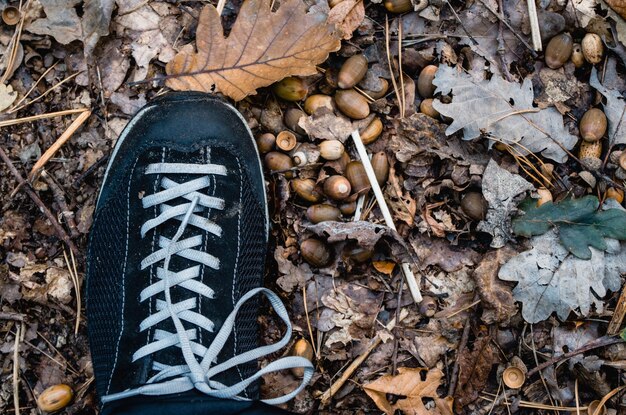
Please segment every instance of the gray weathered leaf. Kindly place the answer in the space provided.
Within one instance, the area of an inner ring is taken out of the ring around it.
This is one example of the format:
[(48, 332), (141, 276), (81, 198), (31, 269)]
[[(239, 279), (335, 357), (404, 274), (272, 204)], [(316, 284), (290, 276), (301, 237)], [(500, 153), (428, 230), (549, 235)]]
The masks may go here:
[(527, 191), (534, 190), (533, 185), (518, 175), (513, 174), (502, 168), (492, 159), (487, 166), (483, 175), (483, 184), (482, 189), (483, 195), (488, 202), (489, 208), (485, 220), (480, 222), (478, 226), (478, 230), (487, 232), (493, 235), (491, 246), (495, 248), (500, 248), (504, 246), (508, 240), (512, 239), (511, 232), (511, 217), (516, 210), (518, 201), (523, 198)]
[(508, 82), (496, 75), (490, 81), (473, 79), (470, 75), (448, 66), (440, 65), (433, 83), (437, 87), (437, 91), (446, 94), (452, 92), (453, 98), (449, 105), (436, 100), (433, 105), (441, 114), (453, 118), (454, 122), (446, 129), (446, 134), (450, 135), (462, 129), (465, 141), (476, 138), (483, 134), (489, 134), (496, 139), (514, 146), (522, 153), (534, 152), (561, 163), (567, 159), (567, 155), (563, 148), (572, 149), (577, 141), (577, 137), (573, 135), (564, 127), (562, 115), (554, 108), (538, 109), (533, 106), (533, 90), (530, 78), (526, 78), (522, 84)]
[(39, 0), (45, 11), (46, 17), (35, 20), (24, 28), (31, 33), (53, 36), (59, 43), (66, 44), (76, 40), (81, 40), (84, 45), (85, 55), (89, 56), (93, 51), (100, 37), (108, 35), (111, 16), (115, 4), (114, 0), (96, 0), (84, 2), (83, 15), (79, 18), (75, 7), (82, 3), (82, 0)]
[(578, 309), (586, 316), (593, 305), (601, 311), (604, 303), (599, 299), (606, 295), (608, 290), (617, 291), (621, 285), (620, 274), (626, 272), (626, 250), (617, 240), (605, 239), (609, 248), (605, 253), (592, 247), (592, 256), (590, 260), (582, 260), (570, 254), (559, 242), (559, 237), (553, 230), (545, 234), (531, 239), (532, 249), (516, 256), (510, 260), (500, 269), (499, 278), (504, 280), (519, 282), (513, 291), (514, 298), (522, 303), (522, 317), (531, 324), (547, 319), (554, 311), (562, 319), (566, 319), (571, 311)]
[(608, 100), (604, 107), (604, 111), (608, 120), (608, 127), (609, 145), (612, 146), (618, 144), (626, 144), (626, 101), (624, 96), (618, 91), (609, 89), (603, 86), (600, 82), (597, 75), (597, 71), (594, 66), (590, 78), (590, 85), (603, 95)]

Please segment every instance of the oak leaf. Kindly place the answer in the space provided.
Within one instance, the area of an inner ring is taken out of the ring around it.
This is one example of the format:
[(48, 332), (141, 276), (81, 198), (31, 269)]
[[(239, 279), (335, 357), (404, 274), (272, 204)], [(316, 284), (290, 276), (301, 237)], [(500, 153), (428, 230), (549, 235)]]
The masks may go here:
[(567, 150), (571, 150), (579, 139), (570, 133), (564, 123), (563, 116), (554, 108), (537, 109), (534, 105), (534, 93), (531, 79), (527, 77), (522, 84), (507, 81), (499, 76), (493, 76), (490, 80), (482, 79), (475, 79), (470, 75), (448, 66), (440, 65), (432, 84), (443, 94), (453, 93), (452, 102), (448, 104), (435, 100), (432, 105), (439, 113), (454, 120), (446, 130), (446, 134), (451, 135), (462, 129), (464, 140), (470, 140), (485, 135), (493, 139), (515, 147), (516, 151), (525, 154), (529, 152), (540, 153), (546, 157), (561, 163), (567, 160)]
[(365, 8), (362, 0), (344, 0), (330, 10), (328, 17), (328, 21), (331, 23), (335, 23), (337, 28), (341, 35), (342, 39), (347, 40), (351, 39), (354, 31), (361, 25), (365, 16)]
[(339, 49), (340, 41), (332, 25), (328, 24), (326, 13), (313, 8), (307, 14), (305, 4), (300, 0), (286, 0), (275, 13), (271, 11), (270, 0), (249, 0), (244, 2), (228, 37), (224, 37), (219, 14), (213, 5), (206, 6), (200, 14), (196, 38), (197, 53), (191, 53), (187, 50), (180, 51), (166, 66), (168, 77), (166, 85), (176, 90), (194, 90), (208, 92), (218, 91), (238, 101), (254, 93), (258, 88), (267, 86), (288, 76), (297, 75), (311, 75), (316, 73), (315, 65), (327, 59), (329, 53)]
[[(436, 390), (441, 384), (443, 373), (440, 369), (432, 369), (427, 371), (425, 381), (421, 377), (421, 372), (428, 370), (421, 368), (411, 368), (399, 367), (397, 376), (385, 375), (372, 382), (362, 386), (369, 397), (373, 399), (379, 409), (390, 415), (399, 410), (406, 414), (419, 415), (452, 415), (452, 397), (440, 398)], [(424, 406), (423, 398), (433, 399), (436, 407), (430, 411)], [(400, 398), (393, 404), (387, 398), (388, 394), (396, 395)]]

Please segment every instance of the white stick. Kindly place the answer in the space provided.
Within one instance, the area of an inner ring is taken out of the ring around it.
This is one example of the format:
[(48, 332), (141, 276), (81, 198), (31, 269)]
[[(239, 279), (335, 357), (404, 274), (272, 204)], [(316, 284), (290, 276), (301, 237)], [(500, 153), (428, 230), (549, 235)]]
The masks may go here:
[[(540, 29), (536, 7), (535, 0), (527, 0), (530, 24), (531, 28), (532, 40), (535, 51), (542, 51), (542, 45)], [(500, 12), (503, 14), (503, 11)]]
[[(383, 216), (386, 224), (391, 229), (396, 230), (396, 228), (392, 217), (383, 195), (381, 188), (377, 180), (366, 149), (360, 137), (358, 130), (354, 130), (351, 134), (362, 163)], [(412, 296), (413, 300), (417, 303), (421, 302), (422, 298), (418, 284), (409, 264), (403, 263), (401, 267)]]
[(361, 220), (361, 217), (364, 203), (365, 199), (365, 193), (359, 196), (357, 200), (356, 207), (353, 219), (353, 221), (357, 221)]

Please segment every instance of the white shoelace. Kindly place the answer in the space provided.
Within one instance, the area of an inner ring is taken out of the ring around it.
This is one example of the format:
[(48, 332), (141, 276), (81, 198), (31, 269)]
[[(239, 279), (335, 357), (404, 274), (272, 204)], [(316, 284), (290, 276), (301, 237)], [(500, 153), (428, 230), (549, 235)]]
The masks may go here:
[[(181, 183), (164, 176), (161, 181), (162, 191), (142, 198), (143, 208), (159, 206), (159, 216), (144, 223), (141, 229), (142, 238), (149, 231), (171, 219), (181, 221), (177, 231), (172, 240), (162, 236), (158, 240), (159, 249), (147, 256), (141, 263), (142, 270), (163, 260), (163, 265), (157, 268), (158, 281), (143, 289), (139, 297), (142, 302), (162, 293), (166, 299), (156, 299), (156, 310), (140, 323), (140, 331), (144, 331), (167, 319), (173, 320), (176, 331), (172, 333), (155, 328), (152, 341), (138, 349), (133, 355), (133, 362), (169, 347), (179, 347), (186, 364), (174, 366), (167, 365), (154, 361), (152, 369), (157, 373), (142, 386), (102, 397), (103, 403), (138, 395), (162, 395), (178, 393), (196, 389), (212, 397), (248, 400), (238, 395), (252, 383), (267, 373), (298, 367), (304, 368), (304, 376), (298, 388), (280, 397), (263, 401), (270, 404), (283, 403), (293, 398), (309, 383), (314, 371), (312, 363), (303, 357), (284, 357), (272, 362), (249, 377), (229, 386), (212, 379), (216, 376), (238, 366), (278, 351), (288, 344), (292, 333), (292, 329), (288, 314), (279, 297), (269, 289), (259, 288), (248, 291), (237, 303), (208, 348), (197, 342), (198, 329), (184, 329), (183, 320), (209, 332), (214, 332), (214, 323), (207, 317), (196, 312), (198, 295), (210, 299), (214, 297), (214, 291), (197, 279), (202, 265), (218, 271), (220, 266), (219, 259), (198, 249), (202, 246), (202, 234), (181, 240), (184, 231), (190, 225), (219, 237), (223, 234), (221, 227), (199, 214), (208, 209), (224, 210), (224, 200), (198, 192), (211, 184), (210, 175), (226, 176), (227, 172), (224, 166), (211, 164), (155, 163), (147, 167), (145, 174), (190, 174), (204, 176)], [(265, 295), (278, 315), (286, 325), (285, 335), (279, 342), (254, 349), (217, 364), (217, 358), (233, 330), (238, 311), (244, 303), (257, 294)], [(199, 264), (178, 272), (169, 271), (170, 259), (176, 255)], [(172, 303), (171, 290), (176, 285), (190, 292), (193, 296), (177, 303)], [(166, 203), (180, 197), (190, 201), (172, 207)]]

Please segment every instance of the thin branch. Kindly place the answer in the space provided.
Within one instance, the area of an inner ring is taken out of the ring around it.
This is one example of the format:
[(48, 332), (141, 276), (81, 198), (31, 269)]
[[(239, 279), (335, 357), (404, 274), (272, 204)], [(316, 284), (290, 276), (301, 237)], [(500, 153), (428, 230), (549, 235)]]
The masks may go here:
[(73, 252), (78, 253), (78, 250), (64, 229), (58, 222), (56, 218), (45, 205), (38, 196), (31, 188), (29, 184), (21, 175), (15, 167), (3, 149), (0, 146), (0, 158), (7, 166), (10, 172), (16, 179), (20, 188), (24, 190), (51, 223), (59, 239), (66, 243)]
[(556, 356), (528, 371), (527, 378), (552, 365), (575, 356), (597, 348), (608, 346), (610, 345), (625, 342), (620, 337), (604, 336), (587, 343), (579, 348), (565, 354)]

